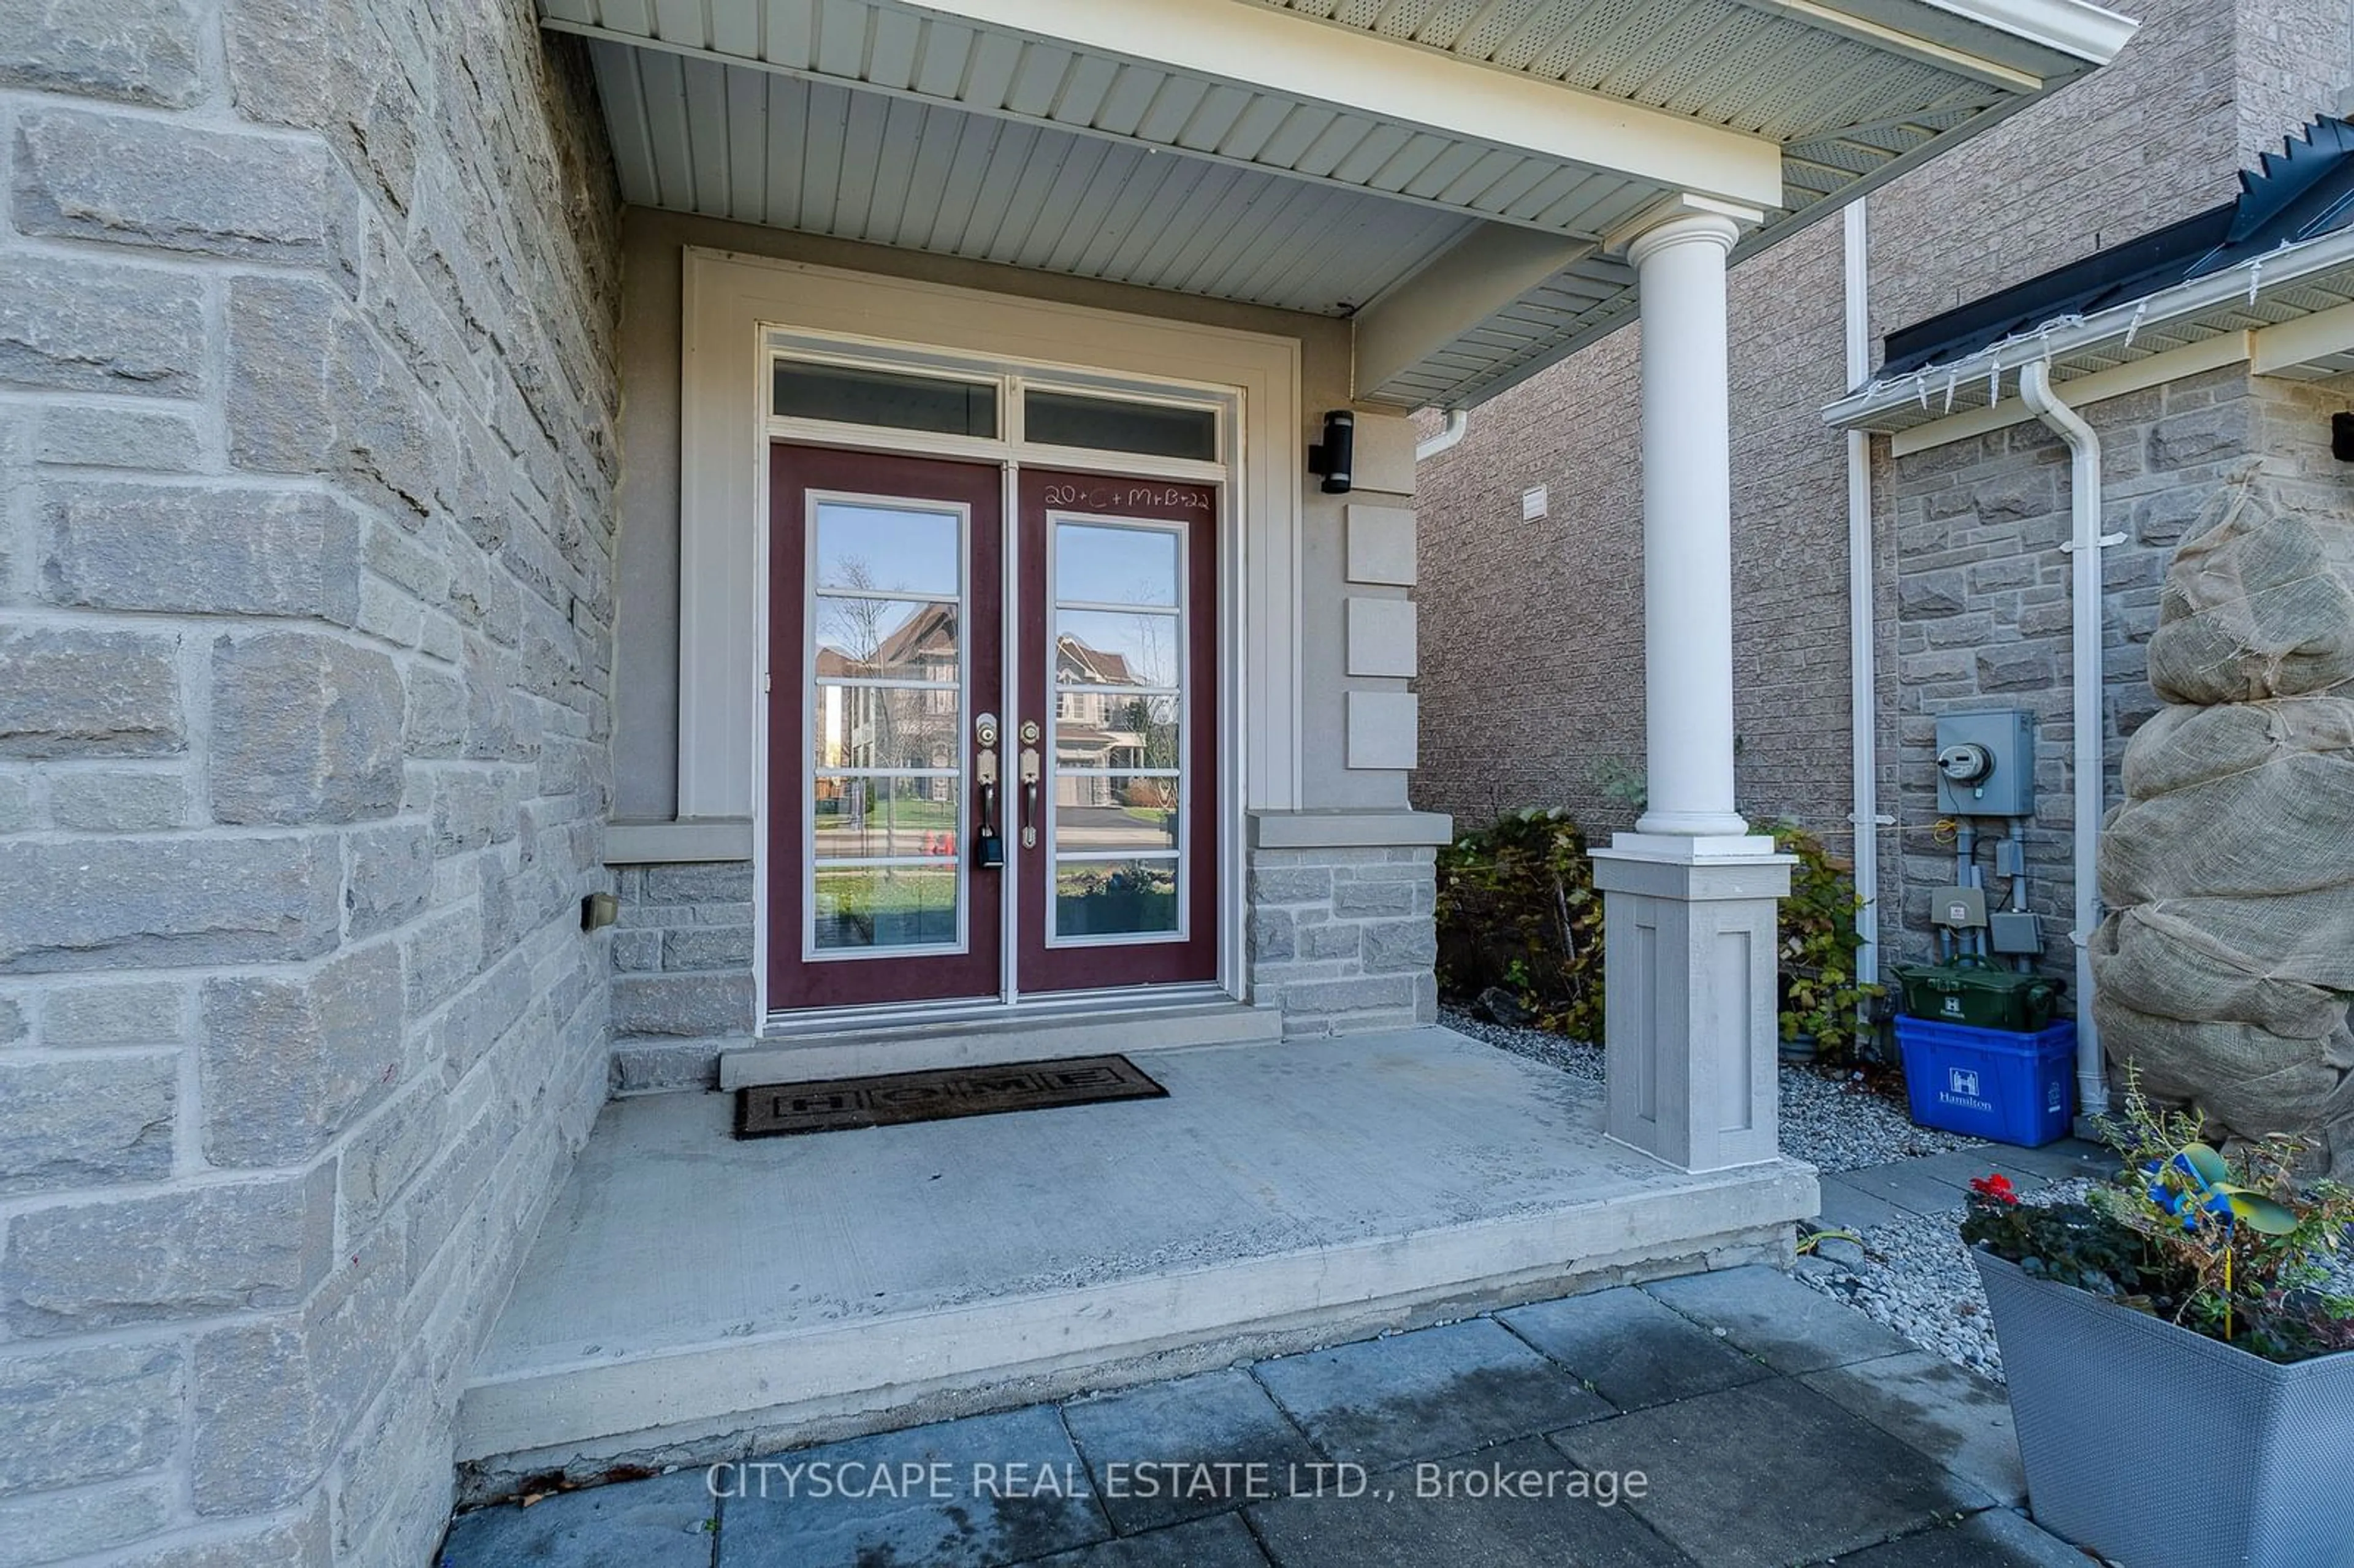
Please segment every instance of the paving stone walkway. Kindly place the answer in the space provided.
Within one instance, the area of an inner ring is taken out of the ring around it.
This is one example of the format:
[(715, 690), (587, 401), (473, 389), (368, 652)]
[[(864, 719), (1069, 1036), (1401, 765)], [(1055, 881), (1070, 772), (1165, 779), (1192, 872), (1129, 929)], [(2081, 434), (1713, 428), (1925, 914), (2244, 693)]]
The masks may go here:
[(1962, 1209), (1968, 1181), (1993, 1171), (2006, 1172), (2022, 1189), (2080, 1177), (2105, 1178), (2116, 1170), (2117, 1157), (2096, 1143), (2065, 1138), (2038, 1150), (1990, 1144), (1981, 1148), (1904, 1160), (1820, 1178), (1821, 1224), (1852, 1230), (1873, 1226), (1907, 1214), (1924, 1216), (1952, 1215)]
[(449, 1568), (960, 1568), (1016, 1563), (1082, 1568), (1766, 1568), (1838, 1562), (1861, 1568), (2084, 1568), (2087, 1560), (2020, 1516), (2023, 1482), (2003, 1393), (1783, 1274), (1749, 1267), (1547, 1301), (1463, 1321), (1134, 1388), (811, 1447), (710, 1473), (698, 1469), (472, 1512), (455, 1521), (442, 1562)]

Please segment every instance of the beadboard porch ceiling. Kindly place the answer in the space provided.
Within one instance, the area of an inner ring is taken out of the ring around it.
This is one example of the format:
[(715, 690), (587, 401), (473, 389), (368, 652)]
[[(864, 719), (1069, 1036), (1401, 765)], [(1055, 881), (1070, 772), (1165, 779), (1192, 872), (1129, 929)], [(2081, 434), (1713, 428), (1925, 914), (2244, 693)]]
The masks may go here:
[(2079, 0), (538, 0), (545, 26), (588, 37), (625, 196), (631, 203), (1359, 320), (1361, 398), (1399, 408), (1469, 406), (1617, 325), (1634, 308), (1633, 273), (1606, 246), (1612, 230), (1680, 191), (1765, 214), (1752, 249), (2113, 57), (2133, 25)]

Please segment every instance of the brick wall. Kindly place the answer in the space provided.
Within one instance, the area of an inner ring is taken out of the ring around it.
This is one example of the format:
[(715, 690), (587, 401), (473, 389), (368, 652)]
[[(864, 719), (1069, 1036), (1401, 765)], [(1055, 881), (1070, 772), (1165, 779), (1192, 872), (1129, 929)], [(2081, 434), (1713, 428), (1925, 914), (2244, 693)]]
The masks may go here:
[[(2141, 27), (2115, 60), (1869, 197), (1872, 331), (1875, 338), (2232, 198), (2243, 155), (2239, 127), (2236, 18), (2241, 12), (2317, 0), (2147, 0), (2128, 9)], [(2328, 107), (2317, 86), (2304, 114)]]
[(0, 5), (0, 1557), (22, 1565), (96, 1552), (143, 1564), (422, 1563), (450, 1496), (449, 1416), (460, 1380), (607, 1085), (605, 943), (578, 931), (577, 900), (603, 879), (613, 447), (614, 207), (580, 58), (543, 45), (523, 0), (483, 5), (268, 0), (50, 0)]
[[(1523, 806), (1566, 806), (1597, 839), (1632, 826), (1635, 810), (1609, 788), (1615, 771), (1642, 768), (1644, 753), (1642, 557), (1639, 456), (1639, 326), (1619, 332), (1474, 411), (1462, 443), (1423, 465), (1418, 493), (1424, 739), (1414, 803), (1476, 825)], [(1822, 427), (1819, 408), (1840, 392), (1839, 228), (1823, 224), (1734, 269), (1729, 283), (1734, 443), (1735, 658), (1739, 806), (1759, 819), (1790, 816), (1834, 837), (1846, 832), (1846, 759), (1819, 742), (1846, 721), (1844, 440)], [(1522, 523), (1522, 490), (1543, 483), (1550, 515)]]
[[(2067, 450), (2041, 423), (2028, 423), (1896, 460), (1890, 479), (1896, 514), (1891, 723), (1882, 736), (1894, 786), (1882, 800), (1899, 822), (1882, 837), (1883, 935), (1893, 957), (1924, 958), (1929, 951), (1928, 890), (1954, 880), (1952, 853), (1935, 845), (1934, 731), (1937, 714), (1993, 707), (2025, 707), (2038, 714), (2037, 815), (2027, 829), (2033, 908), (2043, 916), (2045, 948), (2040, 967), (2062, 977), (2073, 974), (2073, 730), (2068, 471)], [(2354, 515), (2354, 480), (2327, 454), (2329, 415), (2344, 399), (2320, 387), (2250, 376), (2232, 366), (2085, 407), (2083, 412), (2103, 440), (2104, 531), (2126, 535), (2104, 552), (2105, 810), (2122, 800), (2117, 775), (2125, 741), (2160, 705), (2147, 683), (2146, 645), (2157, 624), (2158, 589), (2173, 553), (2235, 472), (2261, 459), (2264, 482), (2286, 504)], [(1988, 874), (1990, 891), (2006, 895), (2009, 889)]]

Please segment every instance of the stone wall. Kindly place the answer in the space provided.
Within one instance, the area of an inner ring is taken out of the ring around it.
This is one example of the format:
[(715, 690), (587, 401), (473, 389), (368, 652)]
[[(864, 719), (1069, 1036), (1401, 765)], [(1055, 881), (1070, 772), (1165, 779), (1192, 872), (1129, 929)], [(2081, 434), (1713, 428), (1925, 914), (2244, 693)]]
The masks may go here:
[(526, 5), (297, 0), (55, 0), (0, 5), (0, 1561), (274, 1564), (427, 1562), (450, 1497), (449, 1417), (460, 1381), (607, 1086), (605, 940), (580, 935), (578, 900), (605, 879), (616, 215), (581, 57), (544, 44)]
[(611, 948), (615, 1084), (623, 1092), (705, 1086), (714, 1082), (719, 1051), (742, 1046), (754, 1027), (754, 867), (748, 861), (623, 866), (615, 871), (622, 909)]
[(1321, 847), (1303, 849), (1254, 848), (1250, 853), (1247, 923), (1252, 1002), (1282, 1008), (1288, 1035), (1320, 1034), (1405, 1027), (1431, 1022), (1437, 1017), (1434, 849), (1411, 847)]
[[(1929, 953), (1928, 890), (1954, 881), (1952, 854), (1935, 846), (1934, 730), (1941, 712), (2023, 706), (2038, 714), (2037, 815), (2027, 830), (2032, 907), (2043, 916), (2044, 970), (2073, 976), (2072, 619), (2068, 452), (2045, 427), (2031, 421), (1895, 460), (1889, 490), (1894, 503), (1893, 725), (1882, 739), (1895, 787), (1882, 800), (1899, 821), (1882, 838), (1883, 936), (1893, 958), (1922, 958)], [(2253, 376), (2235, 366), (2084, 407), (2083, 412), (2103, 440), (2105, 531), (2126, 535), (2104, 552), (2105, 810), (2121, 800), (2116, 776), (2125, 740), (2160, 705), (2147, 683), (2146, 643), (2157, 625), (2158, 590), (2173, 551), (2234, 471), (2256, 459), (2286, 503), (2354, 514), (2354, 482), (2328, 454), (2329, 416), (2345, 399), (2330, 388)], [(1988, 870), (1990, 897), (2009, 891)]]

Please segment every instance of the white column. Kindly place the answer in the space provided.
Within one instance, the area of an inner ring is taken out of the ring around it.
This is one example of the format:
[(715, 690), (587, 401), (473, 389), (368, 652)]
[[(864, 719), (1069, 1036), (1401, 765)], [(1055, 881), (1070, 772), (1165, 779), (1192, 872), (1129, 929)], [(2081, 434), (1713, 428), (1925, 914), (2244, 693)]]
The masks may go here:
[(1740, 230), (1734, 218), (1685, 203), (1637, 234), (1627, 249), (1638, 271), (1641, 320), (1648, 806), (1636, 829), (1594, 854), (1596, 885), (1605, 895), (1608, 1134), (1685, 1169), (1704, 1171), (1777, 1158), (1777, 900), (1787, 894), (1791, 861), (1734, 810), (1730, 454), (1725, 263)]
[(1647, 689), (1648, 809), (1637, 825), (1639, 833), (1717, 837), (1744, 835), (1748, 825), (1734, 809), (1730, 517), (1730, 457), (1726, 262), (1740, 230), (1732, 218), (1702, 211), (1672, 217), (1636, 236), (1628, 251), (1638, 272), (1641, 321), (1642, 440)]

